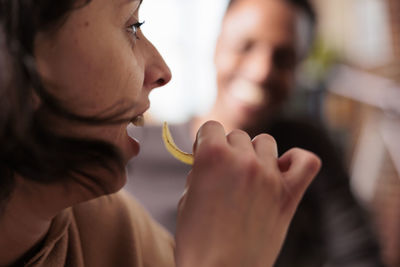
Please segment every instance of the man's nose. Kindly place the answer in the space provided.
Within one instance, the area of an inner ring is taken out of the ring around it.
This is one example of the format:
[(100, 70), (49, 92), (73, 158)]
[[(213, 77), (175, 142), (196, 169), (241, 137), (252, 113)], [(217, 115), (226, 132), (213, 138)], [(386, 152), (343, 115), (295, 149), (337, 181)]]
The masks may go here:
[(253, 81), (258, 83), (262, 83), (266, 82), (269, 78), (273, 70), (273, 58), (272, 52), (268, 49), (266, 49), (261, 51), (257, 50), (252, 52), (248, 57), (245, 64), (245, 68), (246, 76)]

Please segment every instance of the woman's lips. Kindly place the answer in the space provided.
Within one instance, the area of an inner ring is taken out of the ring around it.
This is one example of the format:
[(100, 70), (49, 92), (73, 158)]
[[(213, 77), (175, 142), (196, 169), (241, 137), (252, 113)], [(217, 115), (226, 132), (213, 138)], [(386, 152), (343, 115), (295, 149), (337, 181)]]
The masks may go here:
[(136, 107), (136, 110), (140, 111), (132, 118), (130, 122), (134, 125), (140, 127), (144, 126), (145, 121), (144, 118), (144, 113), (149, 109), (150, 105), (150, 103), (148, 102), (144, 104), (143, 104), (140, 108)]
[(131, 158), (135, 156), (139, 153), (140, 149), (140, 144), (138, 140), (134, 137), (132, 133), (135, 126), (133, 124), (129, 124), (127, 128), (127, 142), (129, 143), (125, 144), (129, 147), (127, 147), (130, 152), (128, 154), (128, 158)]
[(135, 138), (133, 133), (135, 127), (140, 127), (144, 126), (145, 122), (144, 115), (143, 115), (149, 108), (149, 103), (143, 107), (144, 108), (138, 110), (142, 110), (142, 112), (137, 113), (137, 115), (132, 118), (126, 129), (127, 139), (129, 147), (129, 149), (128, 149), (130, 152), (128, 157), (130, 158), (135, 156), (139, 153), (140, 149), (140, 145), (139, 141)]
[(129, 152), (128, 154), (128, 158), (133, 158), (131, 157), (137, 156), (140, 150), (140, 144), (138, 140), (133, 136), (134, 128), (137, 127), (143, 127), (145, 122), (143, 113), (138, 115), (131, 119), (130, 124), (129, 123), (126, 130), (127, 132), (127, 142), (129, 142), (125, 145), (129, 146), (127, 148)]

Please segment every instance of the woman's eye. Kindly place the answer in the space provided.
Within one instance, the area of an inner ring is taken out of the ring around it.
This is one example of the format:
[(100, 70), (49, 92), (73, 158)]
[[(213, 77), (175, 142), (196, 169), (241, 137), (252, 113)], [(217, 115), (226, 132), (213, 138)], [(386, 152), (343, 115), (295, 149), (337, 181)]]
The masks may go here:
[(129, 26), (128, 25), (128, 30), (135, 38), (135, 39), (139, 40), (138, 34), (137, 33), (140, 28), (144, 23), (144, 21), (142, 22), (137, 22)]

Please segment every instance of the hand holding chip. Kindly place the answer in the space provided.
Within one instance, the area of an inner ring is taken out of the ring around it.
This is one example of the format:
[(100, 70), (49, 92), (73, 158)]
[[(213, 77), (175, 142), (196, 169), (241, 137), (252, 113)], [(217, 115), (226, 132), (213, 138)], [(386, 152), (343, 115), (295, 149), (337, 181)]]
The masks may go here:
[(320, 161), (314, 154), (300, 149), (291, 149), (278, 159), (275, 140), (267, 134), (262, 134), (251, 140), (245, 132), (236, 130), (226, 135), (222, 126), (218, 122), (211, 121), (204, 124), (199, 130), (194, 148), (194, 159), (193, 168), (188, 177), (187, 189), (180, 202), (176, 238), (176, 256), (177, 266), (211, 266), (216, 262), (221, 266), (272, 266), (279, 252), (291, 220), (299, 202), (305, 190), (320, 168)]

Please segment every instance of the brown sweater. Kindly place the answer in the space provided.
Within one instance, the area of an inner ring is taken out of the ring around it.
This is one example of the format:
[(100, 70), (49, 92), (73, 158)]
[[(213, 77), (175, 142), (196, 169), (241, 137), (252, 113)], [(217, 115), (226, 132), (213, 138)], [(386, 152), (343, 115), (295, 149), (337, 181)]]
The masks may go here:
[(153, 267), (167, 267), (174, 266), (174, 243), (171, 237), (165, 230), (152, 220), (145, 210), (124, 192), (120, 192), (109, 196), (105, 196), (67, 209), (55, 218), (40, 250), (25, 266), (68, 266), (79, 267), (84, 266), (91, 267), (114, 266)]

